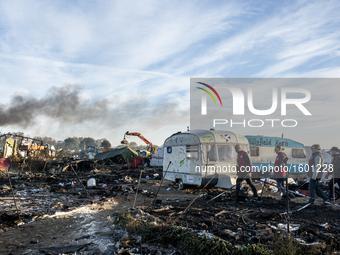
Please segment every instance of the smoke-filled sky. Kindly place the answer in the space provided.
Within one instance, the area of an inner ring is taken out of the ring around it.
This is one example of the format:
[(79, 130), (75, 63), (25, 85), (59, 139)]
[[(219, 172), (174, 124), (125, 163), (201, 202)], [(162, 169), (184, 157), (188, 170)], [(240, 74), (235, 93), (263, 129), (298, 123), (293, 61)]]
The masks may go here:
[[(5, 0), (0, 2), (0, 88), (0, 132), (19, 131), (32, 136), (51, 136), (60, 141), (70, 136), (92, 137), (96, 139), (107, 138), (114, 145), (118, 145), (126, 131), (140, 132), (153, 143), (160, 145), (168, 136), (178, 131), (185, 131), (189, 123), (190, 77), (235, 77), (240, 78), (253, 77), (319, 77), (328, 78), (340, 77), (340, 35), (338, 31), (340, 24), (340, 1), (151, 1), (83, 1)], [(324, 121), (326, 125), (336, 125), (330, 114)], [(302, 129), (291, 138), (297, 140), (303, 133)], [(142, 144), (136, 137), (129, 140)], [(331, 146), (326, 141), (323, 147)], [(340, 93), (332, 89), (331, 93)], [(340, 105), (334, 101), (335, 107)], [(328, 88), (318, 88), (323, 91)]]

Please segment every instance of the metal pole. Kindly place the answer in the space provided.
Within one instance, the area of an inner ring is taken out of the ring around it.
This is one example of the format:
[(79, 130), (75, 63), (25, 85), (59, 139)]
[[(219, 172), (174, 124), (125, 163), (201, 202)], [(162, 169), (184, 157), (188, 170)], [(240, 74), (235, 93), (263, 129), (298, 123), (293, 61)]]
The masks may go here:
[(333, 169), (333, 179), (332, 177), (333, 181), (332, 179), (333, 183), (333, 204), (335, 204), (335, 177), (334, 179), (335, 173)]
[(42, 173), (43, 171), (44, 173), (47, 163), (47, 157), (45, 163)]
[(157, 196), (160, 190), (160, 188), (162, 185), (164, 179), (170, 166), (171, 162), (172, 161), (170, 161), (167, 168), (165, 173), (163, 177), (162, 178), (161, 182), (156, 194), (155, 193), (155, 197), (153, 203), (155, 203)]
[(260, 199), (262, 200), (264, 189), (266, 181), (266, 179), (265, 177), (263, 185)]
[[(13, 198), (17, 212), (19, 222), (20, 220), (20, 215), (18, 207), (16, 201), (13, 189), (10, 178), (9, 171), (10, 167), (7, 168), (7, 173), (10, 186)], [(14, 154), (14, 145), (13, 143), (12, 152), (12, 157)], [(7, 135), (6, 137), (4, 150), (4, 154), (5, 152), (6, 145)]]
[(78, 176), (76, 172), (73, 168), (71, 164), (70, 163), (71, 168), (75, 174), (76, 176), (76, 177), (80, 183), (83, 187), (85, 191), (87, 194), (87, 195), (91, 201), (92, 205), (94, 203), (92, 199), (87, 191), (85, 187)]
[(288, 234), (290, 230), (290, 222), (289, 207), (289, 195), (288, 180), (288, 172), (287, 170), (286, 177), (286, 194), (287, 210), (287, 230)]
[(141, 170), (139, 178), (138, 185), (136, 191), (135, 200), (134, 198), (133, 210), (135, 207), (135, 205), (137, 197), (140, 184), (140, 179), (141, 181), (142, 172), (145, 170)]
[(12, 193), (13, 198), (17, 212), (19, 220), (20, 220), (20, 215), (18, 207), (16, 201), (13, 189), (10, 178), (9, 172), (9, 168), (8, 167), (7, 172), (8, 178), (10, 186)]
[[(264, 182), (263, 185), (260, 199), (262, 200), (264, 190), (265, 186), (265, 185), (267, 178), (264, 178)], [(271, 166), (271, 162), (270, 160), (269, 167)]]

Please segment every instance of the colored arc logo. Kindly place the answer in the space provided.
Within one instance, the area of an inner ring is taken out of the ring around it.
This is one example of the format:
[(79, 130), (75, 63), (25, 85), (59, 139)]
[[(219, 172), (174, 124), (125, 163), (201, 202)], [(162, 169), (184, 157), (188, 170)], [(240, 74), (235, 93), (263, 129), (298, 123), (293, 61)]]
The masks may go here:
[[(218, 98), (221, 105), (222, 107), (222, 102), (220, 97), (216, 90), (211, 86), (207, 84), (200, 82), (196, 82), (207, 87), (212, 91), (214, 92), (214, 93)], [(214, 97), (211, 92), (210, 92), (206, 89), (200, 87), (196, 87), (199, 89), (204, 91), (208, 94), (210, 95), (213, 100), (215, 104), (216, 105), (217, 105), (216, 101)]]

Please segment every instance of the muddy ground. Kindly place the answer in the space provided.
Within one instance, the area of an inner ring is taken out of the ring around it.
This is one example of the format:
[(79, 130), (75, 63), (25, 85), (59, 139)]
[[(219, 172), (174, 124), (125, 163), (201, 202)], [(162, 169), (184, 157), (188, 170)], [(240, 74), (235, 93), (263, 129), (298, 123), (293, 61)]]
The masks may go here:
[[(77, 172), (85, 186), (88, 179), (95, 178), (98, 185), (87, 189), (93, 204), (73, 173), (68, 171), (53, 175), (34, 174), (14, 175), (13, 184), (20, 211), (20, 219), (18, 219), (16, 209), (11, 198), (11, 191), (5, 178), (0, 180), (0, 214), (1, 218), (0, 227), (0, 254), (59, 254), (57, 250), (50, 247), (70, 247), (74, 250), (79, 250), (77, 254), (117, 254), (119, 250), (116, 245), (118, 233), (112, 222), (112, 218), (119, 213), (132, 209), (134, 202), (140, 170), (114, 170), (105, 172)], [(285, 213), (287, 207), (285, 203), (279, 201), (281, 195), (272, 192), (269, 186), (264, 188), (263, 197), (259, 200), (244, 195), (244, 200), (236, 204), (232, 191), (208, 203), (210, 199), (223, 191), (211, 188), (200, 193), (200, 188), (194, 188), (179, 190), (170, 182), (164, 181), (157, 197), (157, 203), (153, 204), (160, 182), (161, 170), (150, 169), (143, 172), (135, 207), (157, 217), (164, 222), (174, 225), (178, 225), (209, 233), (238, 245), (265, 243), (271, 250), (275, 232), (283, 231), (286, 226), (287, 221)], [(309, 198), (301, 197), (295, 197), (290, 200), (290, 210), (294, 211), (290, 216), (290, 222), (294, 237), (307, 247), (322, 242), (324, 246), (323, 253), (330, 253), (339, 249), (340, 231), (340, 211), (338, 206), (330, 205), (323, 205), (322, 200), (317, 200), (315, 205), (296, 211), (306, 204)], [(174, 254), (175, 249), (163, 250), (156, 249), (146, 250), (151, 254)], [(198, 194), (197, 199), (185, 213), (183, 212)], [(262, 183), (256, 183), (257, 190), (262, 190)], [(76, 186), (72, 188), (72, 181), (76, 181)], [(140, 255), (140, 251), (135, 248), (134, 252)]]
[[(139, 170), (127, 170), (120, 173), (77, 173), (82, 180), (93, 178), (97, 179), (97, 186), (86, 189), (94, 203), (92, 204), (82, 186), (71, 187), (71, 185), (64, 185), (76, 179), (72, 172), (61, 173), (57, 176), (47, 176), (39, 174), (24, 176), (12, 180), (16, 199), (20, 210), (20, 221), (18, 218), (16, 208), (14, 204), (7, 179), (0, 179), (0, 206), (1, 210), (0, 235), (0, 254), (49, 254), (38, 250), (42, 248), (76, 245), (85, 245), (82, 254), (114, 254), (117, 249), (113, 247), (114, 243), (114, 228), (110, 214), (127, 211), (133, 207), (139, 175)], [(143, 172), (135, 207), (150, 204), (154, 201), (154, 195), (158, 190), (160, 181), (157, 175), (161, 170), (151, 170)], [(164, 181), (158, 195), (159, 198), (166, 199), (170, 202), (181, 201), (191, 200), (194, 196), (191, 192), (178, 191), (175, 187), (170, 191), (166, 189), (173, 186), (171, 182)], [(103, 188), (105, 184), (109, 187)]]

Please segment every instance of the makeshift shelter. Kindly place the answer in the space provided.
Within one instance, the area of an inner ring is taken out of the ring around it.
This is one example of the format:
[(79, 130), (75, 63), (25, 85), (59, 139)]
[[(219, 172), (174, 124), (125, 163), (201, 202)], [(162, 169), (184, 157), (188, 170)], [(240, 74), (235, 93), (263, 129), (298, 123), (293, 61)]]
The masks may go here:
[(154, 167), (158, 167), (163, 166), (163, 147), (164, 149), (163, 145), (158, 148), (157, 153), (153, 154), (151, 158), (150, 165), (150, 166)]
[(130, 169), (128, 168), (135, 169), (139, 167), (137, 166), (143, 166), (144, 164), (143, 158), (133, 158), (129, 163), (124, 165), (122, 168), (123, 169)]
[(119, 164), (125, 164), (129, 162), (134, 158), (138, 158), (138, 154), (135, 151), (128, 147), (124, 147), (122, 148), (105, 152), (96, 154), (94, 158), (98, 161), (109, 159), (114, 163)]

